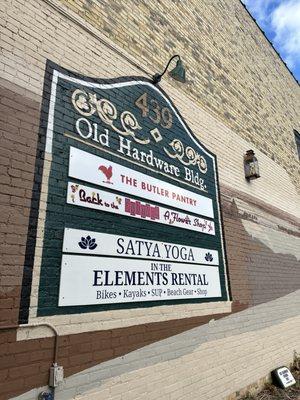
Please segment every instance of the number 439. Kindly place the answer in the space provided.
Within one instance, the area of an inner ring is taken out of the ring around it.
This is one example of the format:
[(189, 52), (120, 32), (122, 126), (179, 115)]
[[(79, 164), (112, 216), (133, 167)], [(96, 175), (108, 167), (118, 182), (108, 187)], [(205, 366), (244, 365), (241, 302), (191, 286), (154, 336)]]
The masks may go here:
[(172, 127), (172, 114), (168, 107), (161, 107), (159, 103), (154, 99), (150, 99), (148, 102), (148, 97), (147, 93), (144, 93), (135, 101), (135, 105), (140, 109), (143, 117), (148, 117), (154, 124), (159, 124), (163, 127), (168, 129)]

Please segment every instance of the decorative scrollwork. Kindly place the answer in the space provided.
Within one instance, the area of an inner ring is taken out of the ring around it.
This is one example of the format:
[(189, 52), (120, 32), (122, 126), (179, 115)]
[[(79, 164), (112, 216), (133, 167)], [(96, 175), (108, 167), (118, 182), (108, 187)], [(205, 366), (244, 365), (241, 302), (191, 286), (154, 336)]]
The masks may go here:
[(100, 100), (96, 102), (98, 115), (103, 122), (113, 127), (113, 123), (117, 118), (117, 112), (116, 108), (113, 103), (112, 103), (106, 99), (100, 99)]
[(202, 156), (200, 156), (199, 163), (199, 167), (201, 172), (206, 173), (207, 171), (207, 163), (204, 157)]
[[(207, 171), (207, 163), (204, 157), (198, 154), (193, 148), (189, 146), (185, 148), (181, 141), (178, 139), (173, 139), (169, 144), (174, 152), (173, 154), (169, 152), (169, 150), (164, 147), (164, 150), (168, 156), (174, 159), (178, 159), (182, 164), (186, 166), (193, 165), (197, 165), (199, 169), (202, 173), (206, 173)], [(187, 161), (183, 159), (186, 157)]]
[(141, 127), (138, 123), (134, 115), (131, 113), (127, 111), (124, 111), (121, 115), (120, 119), (123, 127), (127, 132), (132, 131), (132, 132), (137, 129), (141, 129)]
[[(174, 139), (170, 144), (178, 156), (179, 157), (184, 157), (184, 147), (181, 141), (177, 139)], [(177, 156), (173, 156), (169, 155), (173, 158), (176, 158)]]
[(150, 139), (141, 139), (136, 136), (136, 130), (141, 130), (142, 128), (139, 124), (135, 116), (131, 112), (127, 111), (123, 111), (120, 116), (120, 122), (123, 130), (119, 129), (115, 124), (118, 117), (118, 113), (116, 108), (114, 104), (108, 100), (104, 98), (97, 100), (96, 94), (87, 93), (77, 88), (72, 95), (72, 102), (75, 109), (82, 115), (87, 117), (93, 115), (97, 111), (100, 118), (104, 123), (108, 125), (115, 131), (120, 134), (124, 136), (131, 136), (137, 143), (144, 144), (148, 144), (150, 141)]
[(186, 147), (185, 153), (187, 158), (191, 161), (195, 160), (197, 158), (197, 154), (193, 148), (191, 147)]
[(129, 135), (133, 137), (135, 141), (141, 144), (148, 144), (150, 141), (150, 139), (141, 139), (136, 136), (135, 131), (137, 130), (141, 130), (142, 128), (139, 124), (136, 118), (132, 113), (128, 111), (123, 111), (120, 117), (121, 124), (125, 131), (121, 134), (128, 135)]
[(91, 94), (87, 94), (87, 93), (79, 89), (77, 89), (73, 92), (72, 97), (72, 102), (75, 109), (82, 115), (87, 117), (93, 115), (96, 110), (95, 100)]

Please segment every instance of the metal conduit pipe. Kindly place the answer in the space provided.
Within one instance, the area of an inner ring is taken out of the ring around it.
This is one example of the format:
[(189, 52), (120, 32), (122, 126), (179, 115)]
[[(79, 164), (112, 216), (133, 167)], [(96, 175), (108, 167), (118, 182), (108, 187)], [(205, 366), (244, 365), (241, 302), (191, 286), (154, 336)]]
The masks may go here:
[(55, 338), (54, 349), (53, 364), (57, 364), (58, 344), (58, 339), (59, 335), (57, 330), (54, 326), (49, 323), (32, 323), (30, 324), (12, 325), (0, 326), (0, 331), (5, 330), (20, 329), (29, 328), (44, 327), (42, 326), (47, 327), (53, 331)]

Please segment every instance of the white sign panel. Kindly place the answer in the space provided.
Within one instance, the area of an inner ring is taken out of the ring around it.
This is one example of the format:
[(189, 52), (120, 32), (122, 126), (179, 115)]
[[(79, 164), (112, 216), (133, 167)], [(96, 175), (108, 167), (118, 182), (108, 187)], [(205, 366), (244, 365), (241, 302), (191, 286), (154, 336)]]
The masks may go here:
[(219, 259), (218, 251), (214, 250), (171, 243), (139, 238), (84, 230), (65, 228), (63, 246), (63, 252), (72, 253), (101, 255), (110, 256), (129, 257), (160, 260), (183, 262), (212, 265), (219, 265)]
[(280, 382), (280, 383), (283, 388), (287, 388), (297, 383), (296, 382), (296, 381), (289, 369), (286, 367), (285, 366), (278, 368), (276, 371), (277, 377)]
[(74, 255), (63, 255), (61, 269), (61, 273), (59, 297), (59, 306), (90, 305), (95, 305), (117, 303), (125, 303), (145, 301), (209, 298), (221, 296), (220, 284), (218, 267), (189, 264), (161, 262), (146, 260), (121, 259), (92, 256)]
[(69, 176), (84, 181), (137, 196), (184, 210), (197, 215), (202, 215), (210, 218), (214, 218), (212, 200), (206, 197), (149, 176), (100, 157), (72, 147), (70, 149)]
[(195, 216), (176, 211), (155, 205), (143, 202), (124, 196), (92, 188), (87, 186), (69, 182), (68, 184), (67, 203), (75, 205), (123, 215), (182, 228), (212, 235), (215, 235), (215, 226), (213, 221), (208, 220)]

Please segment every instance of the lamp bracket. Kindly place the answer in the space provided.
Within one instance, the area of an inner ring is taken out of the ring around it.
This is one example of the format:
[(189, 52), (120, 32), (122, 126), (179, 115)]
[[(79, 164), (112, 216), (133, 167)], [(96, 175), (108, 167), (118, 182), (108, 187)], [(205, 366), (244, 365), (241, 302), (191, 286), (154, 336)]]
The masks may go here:
[(171, 57), (166, 66), (164, 70), (161, 74), (158, 74), (158, 73), (153, 76), (152, 81), (153, 84), (156, 84), (160, 82), (162, 77), (166, 72), (172, 60), (177, 57), (180, 59), (180, 56), (179, 55), (175, 55)]

